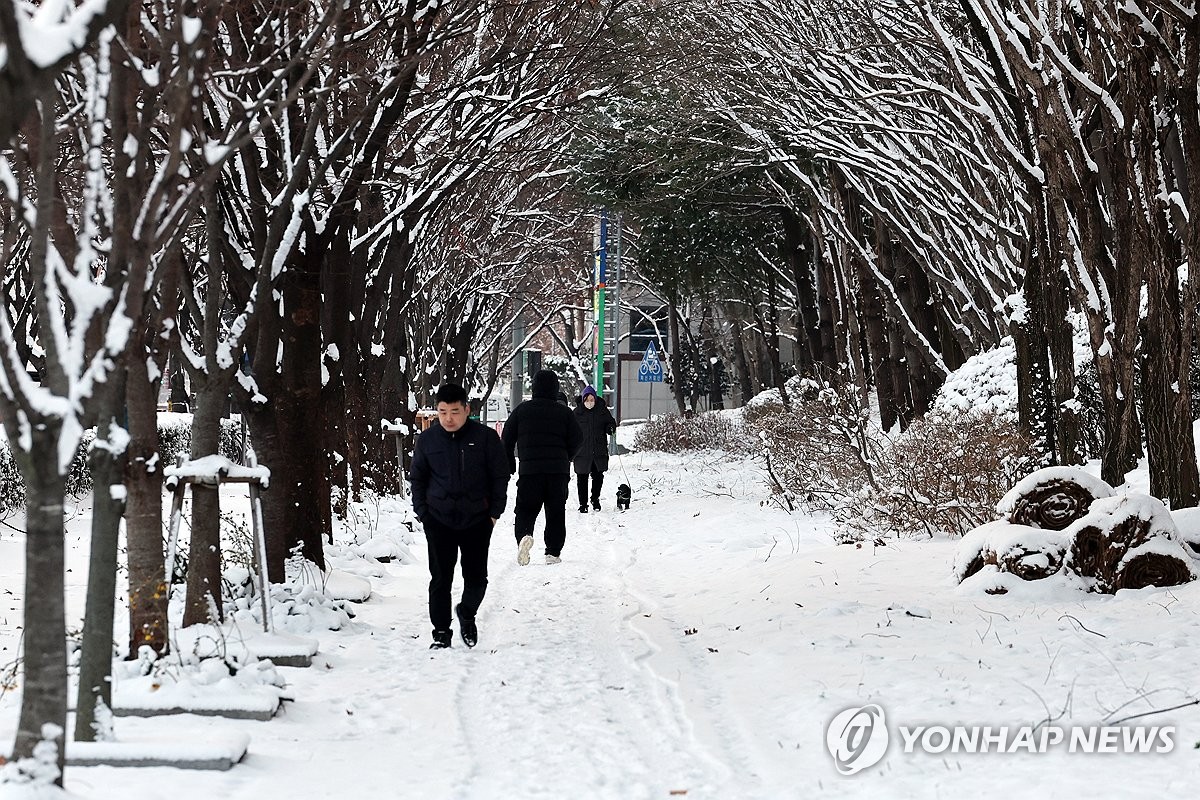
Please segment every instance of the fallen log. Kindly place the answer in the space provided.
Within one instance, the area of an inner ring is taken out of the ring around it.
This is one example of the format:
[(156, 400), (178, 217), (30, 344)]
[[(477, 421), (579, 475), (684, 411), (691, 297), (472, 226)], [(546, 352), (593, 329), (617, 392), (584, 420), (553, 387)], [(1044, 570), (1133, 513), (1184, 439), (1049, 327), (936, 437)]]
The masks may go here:
[(1048, 530), (1063, 530), (1086, 515), (1093, 502), (1098, 499), (1113, 496), (1113, 489), (1107, 483), (1081, 469), (1073, 467), (1052, 467), (1038, 470), (1017, 483), (997, 505), (997, 511), (1008, 518), (1008, 522)]
[(1113, 584), (1113, 590), (1146, 588), (1151, 586), (1158, 587), (1176, 586), (1189, 582), (1195, 578), (1190, 565), (1185, 559), (1191, 559), (1187, 554), (1175, 555), (1162, 552), (1144, 552), (1135, 555), (1123, 563), (1117, 571)]

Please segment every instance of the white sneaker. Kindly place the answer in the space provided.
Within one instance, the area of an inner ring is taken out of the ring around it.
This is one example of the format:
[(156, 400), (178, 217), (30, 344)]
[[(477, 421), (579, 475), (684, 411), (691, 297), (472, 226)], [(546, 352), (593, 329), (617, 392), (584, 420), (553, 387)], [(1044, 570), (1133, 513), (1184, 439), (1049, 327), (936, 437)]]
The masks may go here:
[(520, 540), (518, 550), (517, 563), (522, 566), (528, 565), (530, 561), (530, 553), (534, 543), (534, 538), (530, 535), (526, 535)]
[(549, 565), (562, 563), (562, 559), (560, 557), (548, 554), (546, 557), (546, 563)]

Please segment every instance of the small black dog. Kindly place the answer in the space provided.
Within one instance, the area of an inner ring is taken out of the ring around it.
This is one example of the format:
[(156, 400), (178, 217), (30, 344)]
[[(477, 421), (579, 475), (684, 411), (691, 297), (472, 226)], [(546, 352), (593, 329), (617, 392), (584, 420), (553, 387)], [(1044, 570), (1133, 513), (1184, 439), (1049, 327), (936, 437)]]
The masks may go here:
[(631, 496), (631, 487), (627, 484), (623, 483), (618, 486), (616, 493), (616, 502), (618, 510), (628, 510), (630, 506)]

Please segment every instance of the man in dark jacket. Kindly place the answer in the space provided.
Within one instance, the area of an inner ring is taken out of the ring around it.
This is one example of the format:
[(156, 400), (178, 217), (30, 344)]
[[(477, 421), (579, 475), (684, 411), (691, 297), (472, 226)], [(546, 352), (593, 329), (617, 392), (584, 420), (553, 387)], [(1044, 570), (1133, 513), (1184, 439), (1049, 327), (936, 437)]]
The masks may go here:
[(589, 385), (583, 391), (575, 413), (583, 434), (582, 444), (574, 458), (574, 469), (577, 476), (577, 484), (580, 513), (587, 513), (589, 475), (591, 479), (590, 504), (594, 510), (600, 510), (600, 497), (604, 474), (608, 467), (609, 455), (608, 436), (616, 432), (616, 422), (603, 399), (599, 398), (594, 388)]
[(493, 526), (505, 507), (507, 486), (510, 475), (509, 463), (498, 435), (490, 428), (469, 418), (468, 395), (461, 385), (443, 384), (436, 394), (438, 420), (417, 437), (410, 474), (414, 510), (426, 532), (431, 580), (429, 586), (429, 615), (434, 628), (432, 649), (451, 646), (451, 591), (455, 566), (461, 550), (464, 590), (456, 610), (464, 643), (471, 648), (477, 643), (478, 633), (475, 617), (486, 591), (488, 550)]
[(534, 541), (532, 536), (536, 518), (544, 506), (546, 519), (545, 542), (547, 564), (558, 564), (565, 539), (565, 512), (572, 459), (582, 442), (582, 434), (573, 412), (557, 400), (560, 389), (558, 376), (550, 370), (542, 370), (535, 374), (532, 383), (532, 399), (517, 406), (506, 420), (503, 431), (503, 440), (508, 456), (510, 470), (516, 471), (516, 455), (520, 460), (515, 509), (515, 533), (518, 544), (518, 564), (528, 565)]

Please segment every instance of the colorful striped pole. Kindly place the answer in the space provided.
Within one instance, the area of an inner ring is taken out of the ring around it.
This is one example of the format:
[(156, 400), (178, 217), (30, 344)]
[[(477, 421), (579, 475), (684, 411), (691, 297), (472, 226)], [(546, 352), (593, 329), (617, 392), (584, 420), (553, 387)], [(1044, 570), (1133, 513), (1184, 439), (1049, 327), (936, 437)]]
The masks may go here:
[(593, 385), (598, 393), (603, 397), (605, 392), (604, 383), (605, 353), (605, 330), (608, 230), (607, 210), (601, 209), (599, 215), (599, 239), (597, 251), (594, 304), (596, 325), (594, 361), (594, 373), (595, 379)]

